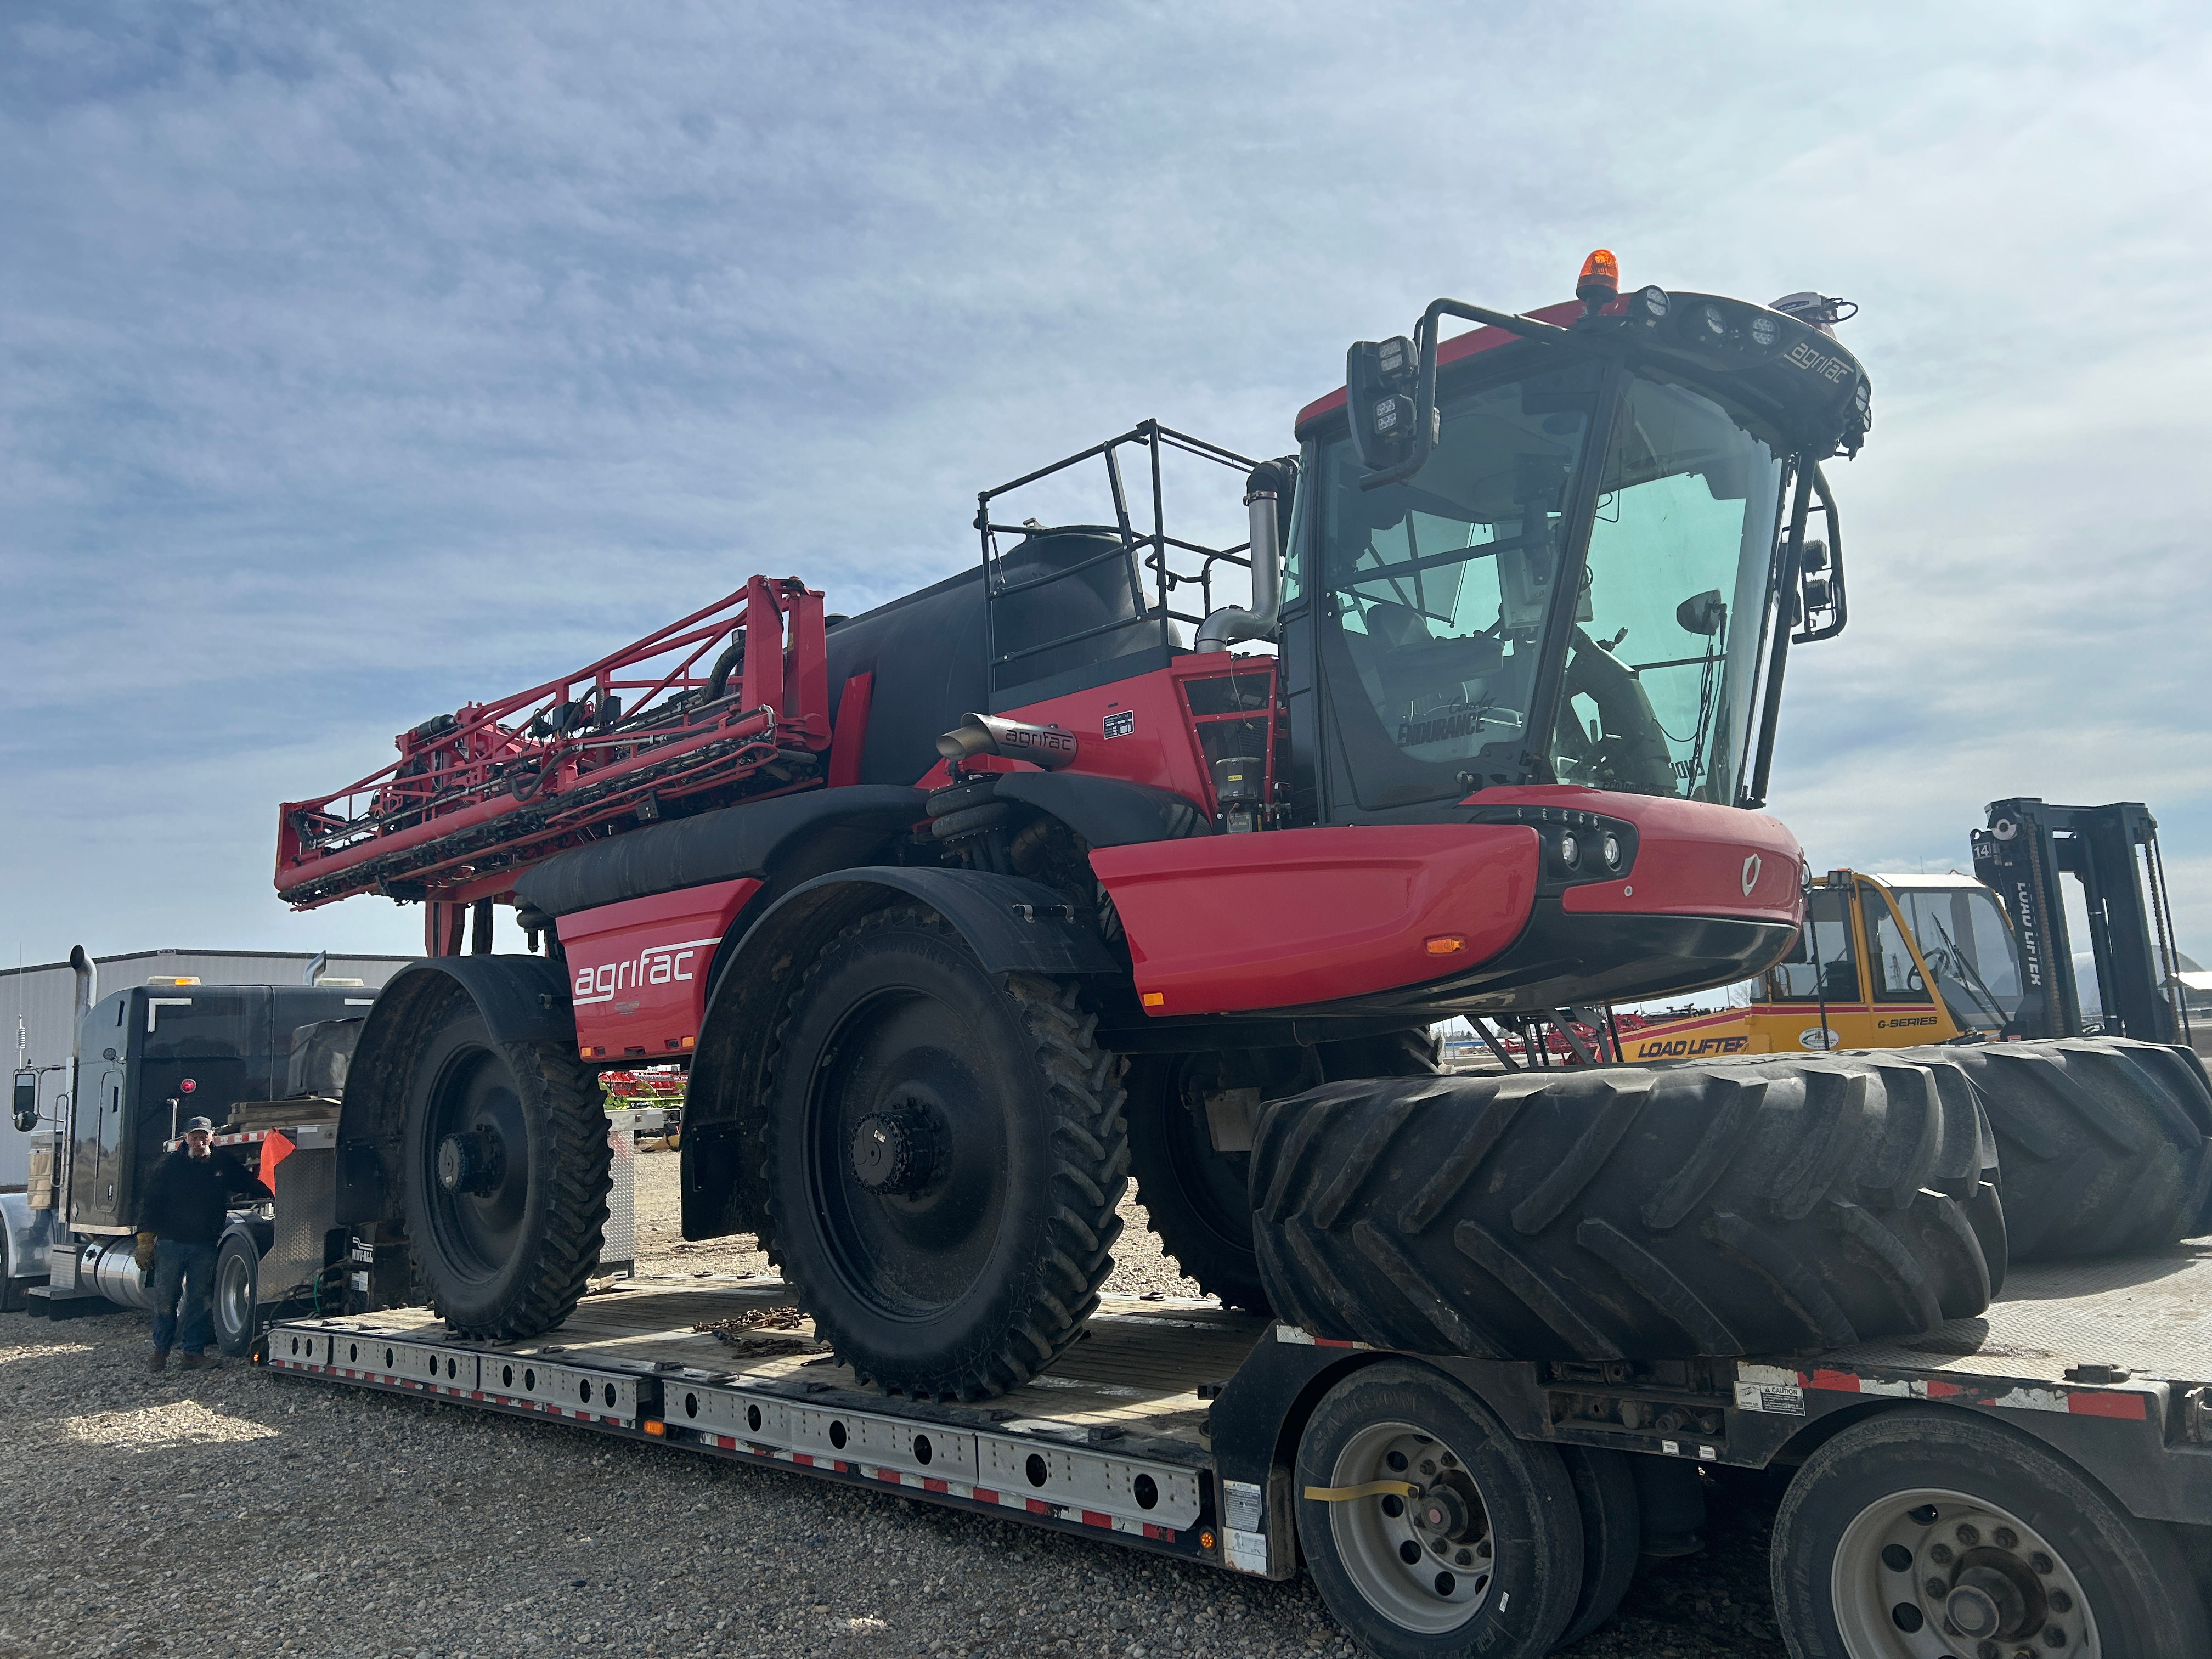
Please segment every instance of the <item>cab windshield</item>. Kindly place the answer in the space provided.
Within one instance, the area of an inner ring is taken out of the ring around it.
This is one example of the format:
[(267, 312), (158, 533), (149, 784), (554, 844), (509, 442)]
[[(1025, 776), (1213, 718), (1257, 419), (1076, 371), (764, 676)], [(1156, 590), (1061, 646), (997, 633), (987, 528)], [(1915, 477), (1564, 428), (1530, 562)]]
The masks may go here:
[(1914, 936), (1936, 989), (1957, 1024), (1966, 1030), (2000, 1030), (2017, 1015), (2021, 995), (2017, 956), (2008, 921), (1996, 894), (1984, 885), (1963, 884), (1955, 887), (1902, 887), (1893, 892), (1898, 905)]
[[(1524, 752), (1538, 746), (1556, 781), (1732, 804), (1741, 780), (1783, 485), (1784, 457), (1705, 394), (1637, 374), (1627, 379), (1619, 419), (1601, 418), (1601, 368), (1588, 363), (1462, 392), (1441, 401), (1441, 441), (1412, 481), (1365, 492), (1347, 441), (1323, 450), (1317, 515), (1321, 647), (1345, 769), (1359, 806), (1371, 810), (1450, 795), (1525, 775)], [(1583, 580), (1577, 593), (1555, 726), (1539, 746), (1526, 729), (1539, 697), (1535, 663), (1562, 560), (1567, 492), (1588, 444), (1606, 443)]]

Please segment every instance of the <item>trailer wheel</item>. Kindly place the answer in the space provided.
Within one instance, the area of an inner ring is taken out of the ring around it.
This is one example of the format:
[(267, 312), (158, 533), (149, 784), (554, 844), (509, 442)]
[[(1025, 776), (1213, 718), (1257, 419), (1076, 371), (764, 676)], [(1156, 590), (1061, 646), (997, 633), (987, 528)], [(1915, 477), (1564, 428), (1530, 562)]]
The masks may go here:
[(2160, 1249), (2212, 1231), (2212, 1094), (2201, 1059), (2185, 1048), (2117, 1038), (2080, 1038), (1900, 1050), (1877, 1058), (1952, 1067), (1971, 1080), (1983, 1100), (1996, 1141), (2012, 1259), (2055, 1260)]
[(1639, 1563), (1643, 1538), (1638, 1491), (1629, 1455), (1614, 1449), (1567, 1444), (1558, 1447), (1577, 1496), (1583, 1540), (1583, 1565), (1580, 1589), (1566, 1629), (1557, 1640), (1556, 1646), (1568, 1649), (1611, 1620), (1631, 1585)]
[(234, 1231), (223, 1237), (216, 1263), (212, 1302), (215, 1332), (222, 1352), (235, 1357), (247, 1354), (256, 1332), (260, 1254), (254, 1239), (244, 1231)]
[(1517, 1441), (1473, 1395), (1426, 1367), (1395, 1361), (1366, 1365), (1334, 1386), (1316, 1407), (1301, 1437), (1296, 1474), (1298, 1540), (1323, 1601), (1363, 1649), (1384, 1659), (1532, 1659), (1550, 1651), (1575, 1611), (1584, 1553), (1577, 1495), (1558, 1450), (1546, 1443)]
[(2163, 1528), (2136, 1521), (2075, 1467), (2022, 1434), (1964, 1414), (1916, 1410), (1885, 1413), (1846, 1429), (1811, 1456), (1791, 1482), (1775, 1520), (1770, 1568), (1777, 1613), (1794, 1659), (1937, 1659), (1938, 1655), (2006, 1659), (2140, 1659), (2212, 1651), (2204, 1609), (2184, 1553)]
[(1094, 1042), (1095, 1018), (1080, 1011), (1073, 988), (1030, 975), (988, 975), (956, 932), (932, 910), (902, 905), (865, 915), (822, 950), (789, 1001), (768, 1064), (764, 1243), (842, 1363), (890, 1393), (935, 1399), (991, 1397), (1030, 1380), (1078, 1339), (1109, 1271), (1128, 1162), (1120, 1060)]
[(1927, 1067), (1790, 1057), (1753, 1066), (1598, 1068), (1327, 1085), (1270, 1108), (1255, 1145), (1255, 1236), (1265, 1285), (1281, 1316), (1317, 1334), (1405, 1351), (1520, 1359), (1615, 1360), (1821, 1350), (1979, 1314), (1990, 1295), (1982, 1240), (1961, 1206), (1980, 1182), (1981, 1137), (1966, 1091), (1942, 1092)]
[(404, 1201), (414, 1265), (435, 1310), (456, 1332), (500, 1341), (538, 1334), (558, 1327), (580, 1301), (600, 1250), (611, 1183), (611, 1155), (602, 1097), (594, 1075), (561, 1044), (495, 1042), (474, 1002), (456, 998), (416, 1050), (406, 1082), (402, 1135)]

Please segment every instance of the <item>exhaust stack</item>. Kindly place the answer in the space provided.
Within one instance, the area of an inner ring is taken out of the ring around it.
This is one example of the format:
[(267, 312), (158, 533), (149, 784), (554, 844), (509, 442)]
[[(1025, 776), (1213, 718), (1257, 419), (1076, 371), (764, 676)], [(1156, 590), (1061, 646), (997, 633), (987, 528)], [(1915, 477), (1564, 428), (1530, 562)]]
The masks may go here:
[(959, 725), (937, 739), (938, 752), (945, 758), (956, 763), (986, 753), (1029, 762), (1049, 771), (1070, 765), (1078, 757), (1079, 737), (1058, 726), (1042, 726), (981, 713), (966, 714)]
[(1245, 504), (1248, 507), (1253, 604), (1249, 610), (1231, 605), (1211, 613), (1200, 626), (1194, 643), (1198, 652), (1221, 651), (1241, 641), (1272, 637), (1276, 629), (1281, 604), (1282, 553), (1279, 504), (1295, 489), (1297, 461), (1287, 458), (1259, 465), (1249, 476)]

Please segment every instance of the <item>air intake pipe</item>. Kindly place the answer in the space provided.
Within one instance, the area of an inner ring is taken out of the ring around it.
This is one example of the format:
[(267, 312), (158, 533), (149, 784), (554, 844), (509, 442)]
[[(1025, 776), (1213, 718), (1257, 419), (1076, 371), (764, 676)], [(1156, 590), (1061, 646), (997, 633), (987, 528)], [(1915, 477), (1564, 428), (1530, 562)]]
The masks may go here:
[(1272, 637), (1276, 629), (1281, 604), (1282, 574), (1281, 507), (1294, 493), (1298, 465), (1294, 458), (1284, 458), (1256, 465), (1249, 477), (1245, 503), (1248, 512), (1253, 604), (1249, 609), (1228, 606), (1207, 615), (1196, 635), (1195, 647), (1198, 652), (1222, 651), (1237, 641)]

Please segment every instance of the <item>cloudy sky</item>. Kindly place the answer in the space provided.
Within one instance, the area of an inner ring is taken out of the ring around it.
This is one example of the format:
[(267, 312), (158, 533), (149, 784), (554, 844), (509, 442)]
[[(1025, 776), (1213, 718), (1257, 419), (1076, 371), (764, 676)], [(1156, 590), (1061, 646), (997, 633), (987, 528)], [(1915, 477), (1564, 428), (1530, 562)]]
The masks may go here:
[(1844, 337), (1875, 375), (1878, 426), (1863, 456), (1835, 471), (1849, 532), (1853, 626), (1793, 663), (1773, 804), (1821, 866), (1949, 868), (1992, 797), (2148, 800), (2160, 816), (2188, 950), (2212, 958), (2212, 757), (2204, 668), (2212, 601), (2201, 484), (2209, 433), (2212, 23), (2183, 6), (568, 6), (14, 3), (0, 16), (0, 596), (10, 714), (0, 735), (0, 941), (29, 959), (157, 946), (416, 949), (420, 913), (368, 898), (294, 916), (270, 892), (275, 805), (370, 771), (403, 726), (574, 665), (763, 571), (802, 573), (849, 611), (953, 571), (972, 557), (973, 492), (1151, 415), (1252, 454), (1286, 448), (1292, 412), (1340, 377), (1346, 342), (1400, 331), (1439, 293), (1520, 310), (1566, 297), (1584, 252), (1613, 247), (1625, 278), (1765, 298), (1814, 287), (1862, 303)]

